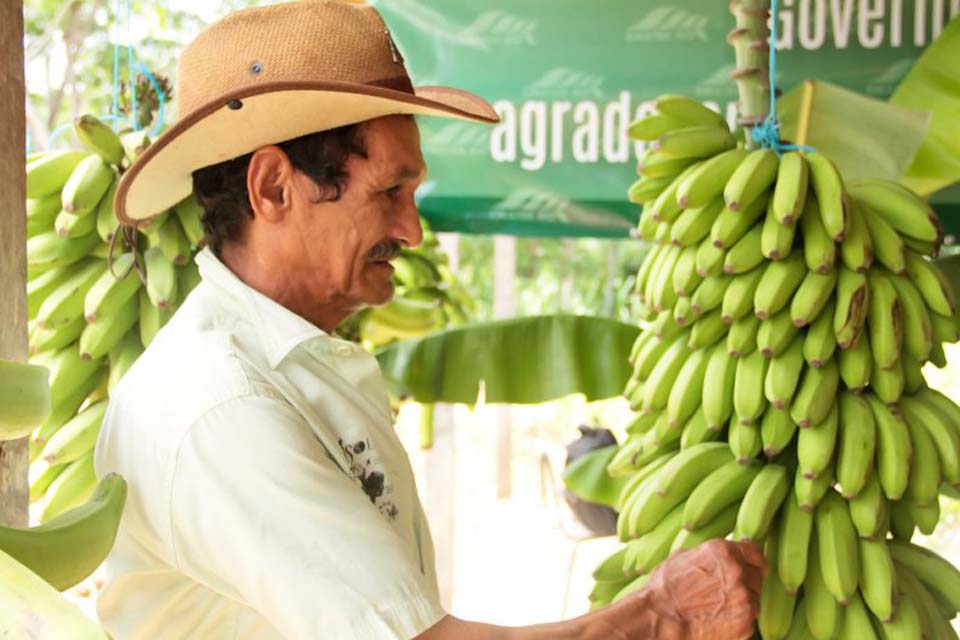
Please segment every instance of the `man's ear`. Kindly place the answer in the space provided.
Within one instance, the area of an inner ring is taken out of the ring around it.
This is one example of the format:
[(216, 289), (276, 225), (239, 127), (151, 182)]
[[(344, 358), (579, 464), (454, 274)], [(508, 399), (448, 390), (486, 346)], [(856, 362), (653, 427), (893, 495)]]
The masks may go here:
[(250, 205), (254, 212), (254, 217), (269, 222), (280, 222), (292, 206), (295, 170), (288, 157), (282, 149), (274, 145), (259, 148), (253, 153), (250, 160), (247, 175), (247, 187)]

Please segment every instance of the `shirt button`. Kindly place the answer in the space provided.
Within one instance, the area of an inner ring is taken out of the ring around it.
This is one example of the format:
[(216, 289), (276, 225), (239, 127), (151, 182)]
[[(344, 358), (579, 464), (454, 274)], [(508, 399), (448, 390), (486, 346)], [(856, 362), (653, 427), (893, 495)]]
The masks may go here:
[(353, 351), (354, 351), (352, 347), (345, 345), (341, 345), (336, 350), (336, 354), (342, 357), (346, 357), (352, 355)]

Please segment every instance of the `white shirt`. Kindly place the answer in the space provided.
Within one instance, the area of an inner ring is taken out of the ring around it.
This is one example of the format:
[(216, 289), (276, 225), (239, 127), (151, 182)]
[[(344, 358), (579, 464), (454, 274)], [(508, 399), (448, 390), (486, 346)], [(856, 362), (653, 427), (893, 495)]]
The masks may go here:
[(409, 639), (423, 632), (443, 617), (436, 581), (433, 548), (408, 458), (396, 434), (381, 372), (375, 359), (354, 344), (334, 338), (243, 283), (206, 249), (196, 257), (203, 279), (116, 388), (99, 435), (95, 457), (97, 476), (116, 471), (128, 481), (128, 498), (114, 549), (107, 560), (107, 582), (96, 606), (105, 628), (116, 640), (200, 638), (205, 640), (267, 638), (351, 640)]

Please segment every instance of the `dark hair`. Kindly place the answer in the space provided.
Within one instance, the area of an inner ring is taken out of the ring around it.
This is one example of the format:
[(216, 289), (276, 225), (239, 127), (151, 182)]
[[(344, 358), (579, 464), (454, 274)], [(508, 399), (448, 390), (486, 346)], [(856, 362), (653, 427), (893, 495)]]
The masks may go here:
[[(248, 168), (252, 153), (193, 171), (193, 192), (204, 210), (203, 222), (209, 246), (219, 255), (224, 242), (240, 239), (247, 220), (253, 217), (246, 185)], [(340, 198), (347, 182), (346, 162), (351, 154), (367, 157), (362, 133), (363, 122), (334, 129), (310, 134), (276, 144), (288, 155), (293, 166), (314, 180), (321, 189), (321, 201), (335, 201)]]

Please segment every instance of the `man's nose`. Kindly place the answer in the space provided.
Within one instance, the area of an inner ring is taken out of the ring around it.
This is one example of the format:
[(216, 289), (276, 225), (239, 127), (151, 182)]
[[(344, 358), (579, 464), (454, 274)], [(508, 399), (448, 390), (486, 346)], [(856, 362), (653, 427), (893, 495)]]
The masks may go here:
[(410, 248), (415, 248), (421, 244), (423, 237), (423, 232), (419, 216), (419, 211), (412, 194), (409, 198), (405, 199), (395, 217), (397, 224), (394, 232), (396, 237), (403, 242)]

